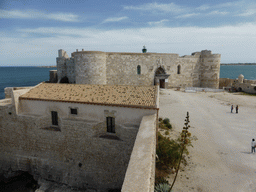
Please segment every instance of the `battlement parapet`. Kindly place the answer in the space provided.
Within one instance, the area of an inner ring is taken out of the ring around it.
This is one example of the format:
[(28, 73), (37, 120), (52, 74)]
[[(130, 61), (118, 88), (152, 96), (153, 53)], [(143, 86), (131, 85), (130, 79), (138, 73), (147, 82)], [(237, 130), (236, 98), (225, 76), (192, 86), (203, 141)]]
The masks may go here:
[(201, 53), (203, 55), (212, 55), (212, 51), (210, 50), (202, 50)]

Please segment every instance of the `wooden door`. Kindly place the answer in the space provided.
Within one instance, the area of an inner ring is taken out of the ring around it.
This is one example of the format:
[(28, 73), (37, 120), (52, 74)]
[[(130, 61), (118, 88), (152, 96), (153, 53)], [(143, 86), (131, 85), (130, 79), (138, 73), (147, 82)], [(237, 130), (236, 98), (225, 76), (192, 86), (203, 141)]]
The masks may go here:
[(165, 79), (160, 79), (160, 88), (165, 88)]

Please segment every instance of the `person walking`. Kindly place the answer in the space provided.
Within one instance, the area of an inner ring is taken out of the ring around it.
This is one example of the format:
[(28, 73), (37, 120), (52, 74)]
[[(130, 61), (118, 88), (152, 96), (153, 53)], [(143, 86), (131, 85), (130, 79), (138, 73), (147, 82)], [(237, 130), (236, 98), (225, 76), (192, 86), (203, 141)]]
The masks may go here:
[(254, 152), (255, 154), (255, 148), (256, 142), (255, 144), (255, 139), (252, 139), (251, 146), (251, 153), (253, 153)]
[(236, 105), (236, 113), (238, 113), (238, 105)]
[(231, 113), (233, 113), (233, 105), (231, 105)]

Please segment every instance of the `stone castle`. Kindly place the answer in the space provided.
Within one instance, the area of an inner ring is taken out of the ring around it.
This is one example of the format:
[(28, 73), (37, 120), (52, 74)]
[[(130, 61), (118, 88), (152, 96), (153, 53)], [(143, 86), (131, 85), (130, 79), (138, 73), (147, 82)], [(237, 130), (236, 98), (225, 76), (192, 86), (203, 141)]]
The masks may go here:
[(39, 191), (70, 191), (103, 192), (121, 191), (126, 192), (154, 192), (154, 186), (156, 137), (159, 109), (159, 88), (184, 87), (190, 86), (218, 88), (219, 84), (220, 55), (206, 50), (194, 53), (190, 56), (179, 57), (178, 54), (138, 53), (122, 53), (87, 51), (73, 52), (70, 59), (65, 51), (60, 50), (57, 59), (57, 71), (50, 71), (50, 83), (42, 83), (34, 87), (13, 87), (5, 88), (5, 99), (0, 100), (0, 175), (8, 178), (18, 175), (22, 172), (27, 172), (39, 181), (40, 187)]
[(147, 86), (156, 85), (160, 85), (160, 88), (185, 87), (198, 87), (219, 88), (220, 57), (222, 56), (219, 54), (212, 54), (210, 50), (205, 50), (180, 57), (178, 54), (166, 53), (146, 53), (145, 48), (143, 53), (102, 52), (98, 51), (77, 51), (72, 53), (70, 58), (64, 50), (60, 49), (58, 52), (57, 63), (57, 72), (58, 80), (54, 80), (61, 83), (84, 84), (97, 84), (120, 85)]

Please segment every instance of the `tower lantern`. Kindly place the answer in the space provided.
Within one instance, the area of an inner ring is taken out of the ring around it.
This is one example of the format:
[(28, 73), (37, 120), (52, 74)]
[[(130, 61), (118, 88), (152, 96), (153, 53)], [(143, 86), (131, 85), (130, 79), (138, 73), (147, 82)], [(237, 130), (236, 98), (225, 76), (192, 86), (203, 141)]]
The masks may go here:
[(147, 51), (146, 47), (145, 46), (144, 44), (142, 51), (142, 53), (146, 53)]

